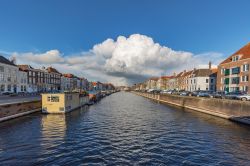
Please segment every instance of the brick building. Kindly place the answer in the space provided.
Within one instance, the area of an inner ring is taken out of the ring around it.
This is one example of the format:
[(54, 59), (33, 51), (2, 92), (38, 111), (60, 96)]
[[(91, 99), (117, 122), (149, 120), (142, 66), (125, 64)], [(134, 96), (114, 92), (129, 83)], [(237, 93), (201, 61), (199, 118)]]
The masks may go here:
[(250, 83), (249, 79), (250, 75), (249, 69), (250, 59), (250, 43), (249, 43), (243, 47), (239, 50), (227, 58), (227, 59), (220, 63), (218, 67), (217, 84), (217, 90), (229, 92), (239, 91), (243, 91), (249, 94), (250, 94), (250, 88), (249, 90)]

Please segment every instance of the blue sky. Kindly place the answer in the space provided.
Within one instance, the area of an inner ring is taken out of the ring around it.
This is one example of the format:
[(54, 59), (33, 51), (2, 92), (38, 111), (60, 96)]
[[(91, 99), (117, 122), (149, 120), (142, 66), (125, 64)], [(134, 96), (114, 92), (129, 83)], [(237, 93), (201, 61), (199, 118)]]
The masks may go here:
[(109, 38), (115, 39), (119, 36), (123, 36), (128, 37), (133, 34), (140, 34), (145, 35), (153, 39), (156, 43), (173, 49), (173, 50), (190, 52), (194, 54), (203, 54), (206, 56), (208, 52), (214, 52), (223, 54), (223, 56), (227, 56), (249, 42), (250, 32), (250, 1), (246, 0), (168, 0), (70, 0), (66, 1), (60, 0), (0, 0), (0, 53), (11, 53), (15, 52), (22, 53), (28, 52), (39, 53), (44, 53), (50, 50), (56, 50), (60, 51), (60, 56), (74, 55), (84, 51), (87, 52), (95, 45), (104, 41)]
[(44, 51), (52, 49), (58, 49), (66, 54), (73, 53), (90, 49), (95, 44), (101, 42), (107, 38), (114, 38), (119, 35), (123, 35), (127, 36), (131, 34), (138, 33), (146, 35), (151, 37), (162, 45), (166, 45), (176, 50), (183, 50), (198, 53), (211, 51), (222, 52), (226, 54), (231, 53), (249, 41), (250, 31), (250, 1), (246, 0), (202, 0), (136, 0), (72, 0), (68, 1), (58, 0), (45, 0), (41, 1), (35, 0), (1, 0), (0, 4), (0, 18), (1, 22), (0, 31), (0, 42), (1, 50), (11, 51)]

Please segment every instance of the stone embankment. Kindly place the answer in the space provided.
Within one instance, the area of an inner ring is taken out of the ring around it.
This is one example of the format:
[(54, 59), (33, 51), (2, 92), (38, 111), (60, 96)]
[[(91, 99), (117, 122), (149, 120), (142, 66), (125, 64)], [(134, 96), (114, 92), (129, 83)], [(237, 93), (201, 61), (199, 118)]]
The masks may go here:
[(1, 104), (0, 107), (0, 122), (8, 120), (22, 116), (36, 112), (41, 111), (41, 104), (42, 106), (41, 100), (33, 100), (35, 101), (20, 102), (8, 104)]
[(137, 92), (132, 92), (138, 95), (164, 103), (182, 107), (185, 108), (201, 112), (219, 117), (246, 124), (250, 125), (250, 102), (248, 101), (242, 102), (244, 101), (233, 100), (221, 99), (207, 98), (195, 97), (183, 96), (163, 94), (153, 94)]

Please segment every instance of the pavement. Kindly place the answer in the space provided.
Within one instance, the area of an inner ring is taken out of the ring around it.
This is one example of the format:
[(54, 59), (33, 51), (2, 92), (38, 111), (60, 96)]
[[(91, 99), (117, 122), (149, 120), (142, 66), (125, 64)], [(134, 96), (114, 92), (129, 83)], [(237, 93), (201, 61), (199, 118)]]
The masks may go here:
[(4, 96), (0, 96), (0, 105), (10, 104), (13, 103), (24, 102), (28, 101), (41, 100), (41, 96), (17, 96), (9, 97), (11, 96), (6, 96), (2, 95)]

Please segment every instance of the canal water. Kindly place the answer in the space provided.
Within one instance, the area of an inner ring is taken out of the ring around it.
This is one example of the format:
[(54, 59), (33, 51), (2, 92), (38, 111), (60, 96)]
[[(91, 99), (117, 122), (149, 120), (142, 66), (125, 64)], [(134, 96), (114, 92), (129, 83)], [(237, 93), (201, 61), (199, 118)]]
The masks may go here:
[(221, 165), (225, 166), (240, 165), (245, 166), (250, 165), (250, 128), (246, 126), (235, 123), (216, 117), (174, 107), (167, 106), (127, 92), (119, 92), (105, 98), (95, 105), (72, 112), (66, 115), (44, 115), (37, 113), (6, 122), (0, 124), (0, 165), (72, 165), (169, 165)]

